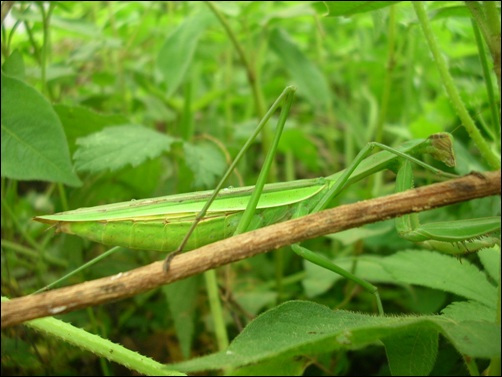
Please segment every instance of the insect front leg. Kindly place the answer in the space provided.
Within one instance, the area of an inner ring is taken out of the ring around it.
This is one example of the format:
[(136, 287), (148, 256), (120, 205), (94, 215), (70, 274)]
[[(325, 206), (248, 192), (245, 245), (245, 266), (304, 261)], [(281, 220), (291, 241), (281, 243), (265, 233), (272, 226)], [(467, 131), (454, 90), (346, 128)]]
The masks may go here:
[[(301, 257), (321, 267), (331, 271), (359, 285), (368, 292), (374, 295), (379, 314), (384, 315), (383, 307), (377, 287), (365, 280), (358, 277), (352, 273), (338, 266), (325, 257), (297, 244), (290, 245), (294, 252)], [(309, 213), (309, 212), (305, 205), (302, 202), (293, 217), (300, 217)]]
[[(410, 214), (396, 219), (396, 229), (401, 237), (414, 242), (422, 244), (428, 248), (436, 250), (446, 254), (459, 255), (477, 251), (481, 249), (490, 247), (500, 243), (500, 239), (494, 236), (496, 234), (500, 232), (501, 222), (500, 216), (442, 222), (436, 222), (425, 224), (420, 224), (418, 214)], [(398, 192), (413, 188), (413, 174), (409, 161), (403, 161), (396, 178), (396, 191)]]

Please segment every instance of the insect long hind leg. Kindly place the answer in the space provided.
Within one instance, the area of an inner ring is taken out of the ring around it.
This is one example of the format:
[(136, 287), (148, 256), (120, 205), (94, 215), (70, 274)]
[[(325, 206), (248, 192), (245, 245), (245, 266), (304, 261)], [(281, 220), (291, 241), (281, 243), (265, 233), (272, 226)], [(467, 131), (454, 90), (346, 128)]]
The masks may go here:
[[(248, 139), (243, 147), (227, 170), (210, 197), (197, 215), (190, 228), (183, 239), (177, 251), (168, 255), (165, 259), (163, 267), (164, 271), (167, 272), (171, 261), (173, 257), (183, 250), (188, 240), (200, 221), (204, 218), (205, 214), (225, 183), (227, 179), (233, 171), (235, 167), (267, 122), (278, 108), (283, 104), (280, 117), (279, 124), (285, 122), (291, 106), (296, 88), (288, 85), (261, 120), (254, 132)], [(252, 212), (255, 212), (249, 205), (250, 209), (245, 211), (250, 215), (244, 215), (247, 217), (252, 217)], [(238, 228), (246, 228), (244, 221), (238, 227)], [(237, 232), (240, 233), (244, 231), (244, 229)]]
[(364, 289), (375, 296), (377, 307), (380, 315), (384, 315), (384, 311), (377, 287), (366, 281), (343, 269), (320, 255), (313, 252), (297, 244), (293, 244), (295, 245), (291, 245), (292, 249), (296, 254), (305, 259), (313, 263), (336, 273), (358, 284)]

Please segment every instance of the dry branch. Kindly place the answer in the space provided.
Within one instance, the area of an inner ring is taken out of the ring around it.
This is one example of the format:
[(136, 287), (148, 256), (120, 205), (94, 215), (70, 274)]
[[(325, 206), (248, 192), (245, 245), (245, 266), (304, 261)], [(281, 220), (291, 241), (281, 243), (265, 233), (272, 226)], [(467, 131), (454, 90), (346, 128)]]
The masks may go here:
[(42, 293), (13, 299), (2, 304), (1, 316), (2, 328), (21, 323), (28, 320), (76, 310), (132, 296), (143, 292), (220, 266), (301, 241), (383, 220), (482, 197), (501, 194), (500, 171), (482, 174), (475, 174), (379, 198), (341, 206), (296, 219), (273, 225), (214, 243), (180, 255), (174, 258), (171, 263), (169, 273), (165, 274), (162, 268), (163, 261), (158, 262), (116, 275)]

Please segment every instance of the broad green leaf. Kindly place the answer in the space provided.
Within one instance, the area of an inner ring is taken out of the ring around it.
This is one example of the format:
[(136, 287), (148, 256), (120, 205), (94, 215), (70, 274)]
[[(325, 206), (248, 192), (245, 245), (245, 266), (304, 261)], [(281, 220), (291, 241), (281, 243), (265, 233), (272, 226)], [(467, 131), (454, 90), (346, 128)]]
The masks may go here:
[(182, 280), (161, 287), (167, 299), (171, 315), (174, 321), (174, 324), (182, 353), (185, 359), (189, 358), (190, 354), (192, 340), (194, 333), (195, 305), (196, 307), (197, 294), (200, 284), (199, 276), (195, 276)]
[(157, 64), (164, 77), (167, 87), (167, 97), (173, 94), (182, 82), (185, 75), (191, 63), (200, 35), (204, 32), (212, 17), (209, 13), (201, 12), (187, 19), (167, 38), (159, 53), (157, 60)]
[(125, 116), (117, 114), (101, 114), (83, 106), (55, 105), (54, 109), (58, 115), (63, 125), (70, 149), (70, 153), (74, 153), (77, 147), (76, 142), (77, 139), (99, 131), (108, 126), (122, 125), (127, 123), (128, 121)]
[[(69, 204), (69, 208), (75, 208), (92, 206), (98, 204), (104, 204), (151, 197), (154, 192), (159, 188), (159, 184), (166, 173), (166, 167), (165, 162), (160, 158), (148, 160), (136, 167), (128, 165), (117, 171), (95, 175), (83, 189), (71, 196)], [(112, 180), (113, 184), (109, 184)]]
[(488, 249), (484, 249), (478, 252), (477, 254), (480, 260), (486, 271), (493, 280), (500, 282), (500, 269), (501, 257), (500, 246), (495, 246)]
[[(410, 350), (410, 341), (409, 334), (425, 332), (427, 336), (417, 338), (421, 343), (420, 355), (426, 355), (429, 359), (425, 367), (414, 365), (406, 367), (409, 371), (428, 369), (436, 356), (434, 348), (426, 349), (427, 344), (433, 344), (432, 337), (439, 333), (446, 337), (458, 351), (471, 357), (481, 357), (488, 358), (500, 355), (500, 328), (494, 323), (479, 321), (458, 322), (438, 316), (377, 316), (340, 310), (334, 311), (324, 306), (315, 303), (299, 301), (290, 301), (270, 310), (255, 319), (235, 338), (226, 351), (181, 363), (170, 365), (176, 369), (188, 372), (236, 367), (279, 359), (283, 360), (285, 364), (302, 356), (311, 356), (331, 352), (340, 349), (357, 349), (390, 337), (407, 336), (405, 349)], [(409, 362), (414, 357), (408, 355), (408, 361), (402, 358), (399, 370), (403, 370), (402, 361)], [(284, 364), (284, 371), (289, 367)]]
[(496, 313), (493, 307), (488, 307), (476, 301), (463, 301), (461, 302), (454, 302), (446, 307), (440, 312), (445, 316), (451, 318), (457, 321), (468, 321), (473, 320), (493, 322), (496, 317)]
[(324, 3), (328, 9), (327, 17), (342, 16), (348, 16), (359, 13), (364, 13), (369, 12), (389, 6), (401, 2), (399, 1), (325, 1)]
[(217, 181), (223, 176), (226, 167), (226, 163), (223, 155), (219, 149), (212, 144), (208, 143), (193, 144), (189, 143), (184, 143), (183, 148), (185, 155), (185, 160), (187, 165), (194, 175), (194, 186), (198, 188), (211, 188), (215, 186)]
[(2, 66), (2, 70), (5, 74), (9, 76), (23, 81), (25, 76), (25, 67), (22, 55), (17, 49), (8, 56)]
[(288, 70), (292, 77), (293, 81), (298, 87), (298, 95), (305, 96), (314, 106), (326, 106), (330, 100), (330, 91), (326, 79), (316, 65), (310, 60), (306, 56), (284, 30), (280, 29), (274, 29), (271, 33), (269, 42), (272, 48), (283, 63), (283, 66)]
[(463, 321), (460, 322), (448, 320), (447, 322), (441, 323), (442, 333), (455, 347), (460, 352), (472, 357), (483, 358), (490, 358), (495, 357), (500, 358), (501, 348), (500, 338), (501, 336), (500, 325), (478, 319), (477, 320)]
[(71, 186), (78, 186), (82, 183), (73, 171), (65, 135), (60, 120), (47, 100), (33, 88), (18, 79), (2, 74), (1, 124), (1, 144), (2, 148), (1, 157), (1, 168), (2, 176), (20, 180), (40, 180), (64, 183)]
[[(496, 304), (496, 287), (489, 283), (485, 274), (466, 260), (459, 261), (457, 258), (435, 252), (423, 250), (408, 250), (385, 257), (375, 256), (362, 256), (358, 258), (357, 268), (354, 272), (357, 276), (374, 283), (401, 284), (412, 284), (444, 291), (456, 294), (460, 296), (480, 302), (491, 307)], [(344, 278), (309, 262), (304, 262), (307, 277), (302, 282), (307, 296), (312, 297), (322, 294), (332, 287), (335, 283)], [(353, 258), (337, 258), (332, 262), (349, 271), (353, 268)]]
[(438, 334), (435, 329), (419, 327), (411, 327), (409, 330), (405, 329), (397, 334), (383, 339), (389, 364), (389, 367), (393, 376), (428, 376), (434, 366), (437, 354), (438, 346)]
[(410, 292), (411, 294), (404, 298), (402, 306), (403, 304), (410, 311), (417, 314), (436, 314), (441, 312), (447, 302), (447, 300), (450, 296), (445, 291), (430, 289), (426, 287), (414, 286)]
[(460, 17), (468, 18), (472, 16), (469, 10), (466, 6), (457, 5), (455, 6), (445, 6), (435, 10), (430, 10), (430, 20), (437, 20), (447, 18), (462, 18)]
[(465, 259), (461, 261), (454, 257), (430, 251), (420, 250), (409, 250), (397, 253), (386, 258), (382, 262), (382, 266), (398, 281), (403, 283), (420, 285), (453, 293), (468, 299), (474, 300), (489, 306), (494, 306), (497, 301), (497, 289), (487, 279), (486, 275)]
[(226, 375), (237, 376), (303, 376), (305, 369), (314, 361), (311, 359), (302, 357), (298, 357), (293, 359), (289, 358), (276, 358), (262, 362), (252, 364), (233, 370), (227, 372)]
[(109, 127), (99, 132), (90, 135), (86, 137), (77, 139), (78, 148), (74, 155), (75, 163), (77, 170), (91, 172), (95, 173), (108, 170), (115, 171), (127, 165), (137, 166), (149, 159), (155, 158), (166, 152), (170, 151), (171, 144), (176, 140), (171, 137), (141, 126), (133, 125), (122, 125), (124, 126)]

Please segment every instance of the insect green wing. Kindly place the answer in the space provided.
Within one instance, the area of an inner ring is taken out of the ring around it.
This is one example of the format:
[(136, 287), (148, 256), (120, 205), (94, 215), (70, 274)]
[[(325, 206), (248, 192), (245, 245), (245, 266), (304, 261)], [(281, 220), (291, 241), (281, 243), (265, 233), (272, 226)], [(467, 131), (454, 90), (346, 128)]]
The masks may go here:
[[(85, 208), (49, 215), (35, 217), (34, 220), (45, 223), (52, 224), (59, 222), (114, 221), (135, 220), (162, 220), (166, 221), (178, 219), (189, 219), (203, 207), (211, 190), (188, 195), (184, 194), (139, 200)], [(284, 185), (268, 185), (266, 192), (262, 195), (258, 204), (258, 209), (283, 206), (296, 203), (310, 198), (325, 188), (327, 183), (323, 179), (294, 181), (290, 189), (284, 189)], [(208, 217), (213, 217), (222, 213), (244, 211), (253, 186), (243, 188), (228, 189), (219, 197), (215, 200), (208, 213)], [(305, 187), (297, 187), (304, 183)]]

